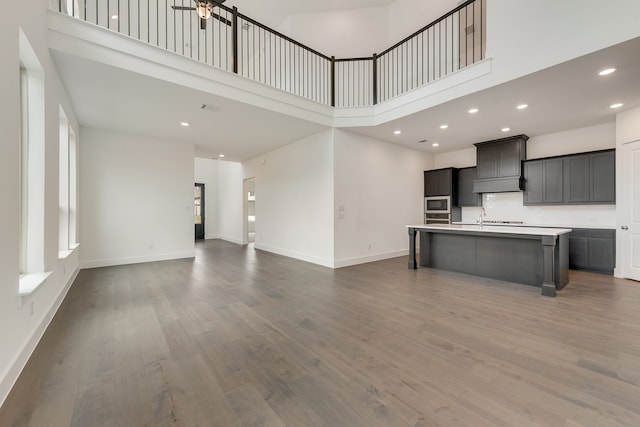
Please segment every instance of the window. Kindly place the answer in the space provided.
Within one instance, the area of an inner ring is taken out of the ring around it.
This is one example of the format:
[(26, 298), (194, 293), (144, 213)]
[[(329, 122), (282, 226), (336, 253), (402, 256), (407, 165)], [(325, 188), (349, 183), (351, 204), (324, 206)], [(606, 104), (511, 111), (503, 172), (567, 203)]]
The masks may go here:
[(76, 247), (76, 198), (77, 192), (76, 185), (77, 173), (76, 164), (76, 139), (74, 131), (70, 126), (68, 118), (62, 106), (60, 106), (59, 119), (59, 248), (59, 258), (64, 258), (70, 253), (68, 252)]
[(19, 291), (21, 295), (30, 293), (46, 278), (44, 258), (44, 239), (45, 163), (45, 107), (44, 72), (37, 57), (23, 31), (19, 31), (19, 41), (20, 67), (19, 71), (20, 89), (19, 104), (20, 115), (19, 134), (20, 156), (18, 184), (19, 188), (19, 266), (20, 276)]

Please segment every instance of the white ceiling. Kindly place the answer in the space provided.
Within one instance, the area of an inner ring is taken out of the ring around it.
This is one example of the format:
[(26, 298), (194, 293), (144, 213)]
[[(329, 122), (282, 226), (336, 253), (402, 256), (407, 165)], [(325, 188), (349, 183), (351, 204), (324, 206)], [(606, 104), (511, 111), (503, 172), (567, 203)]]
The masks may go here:
[(263, 23), (274, 28), (278, 26), (287, 16), (296, 14), (324, 12), (334, 10), (343, 10), (387, 6), (396, 0), (227, 0), (224, 4), (229, 7), (236, 6), (240, 12), (253, 18), (258, 18)]
[[(533, 136), (614, 121), (617, 112), (640, 105), (640, 38), (633, 40), (468, 96), (374, 127), (354, 127), (349, 130), (378, 139), (429, 152), (444, 152), (470, 147), (473, 143), (521, 133)], [(136, 134), (195, 143), (198, 157), (216, 157), (222, 153), (227, 160), (242, 161), (250, 159), (325, 129), (322, 125), (184, 87), (55, 51), (53, 55), (81, 125), (125, 131)], [(612, 64), (619, 70), (610, 76), (600, 77), (597, 72)], [(615, 102), (624, 102), (624, 108), (612, 111), (608, 106)], [(203, 111), (201, 104), (213, 105), (218, 111)], [(522, 103), (530, 105), (526, 110), (516, 110), (515, 106)], [(474, 106), (481, 110), (472, 116), (467, 111)], [(186, 120), (192, 125), (185, 129), (178, 124)], [(512, 128), (506, 135), (499, 130), (506, 126)], [(444, 131), (438, 127), (446, 122), (450, 127)], [(437, 149), (430, 146), (435, 140), (441, 144)], [(397, 128), (404, 132), (398, 136), (392, 134)], [(424, 138), (430, 142), (420, 144)]]
[[(212, 158), (224, 154), (226, 160), (241, 161), (252, 158), (325, 129), (322, 125), (192, 89), (63, 53), (52, 51), (55, 60), (81, 126), (110, 129), (159, 138), (194, 143), (197, 157)], [(201, 109), (203, 104), (212, 106), (215, 111)], [(179, 124), (184, 121), (190, 123), (190, 127), (183, 127)]]

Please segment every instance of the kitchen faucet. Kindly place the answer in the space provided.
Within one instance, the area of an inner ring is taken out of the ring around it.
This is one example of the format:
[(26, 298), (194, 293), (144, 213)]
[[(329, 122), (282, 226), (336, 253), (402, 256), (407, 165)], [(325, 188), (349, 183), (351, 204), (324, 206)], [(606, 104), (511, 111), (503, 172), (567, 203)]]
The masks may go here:
[(486, 212), (484, 207), (481, 207), (480, 211), (479, 224), (481, 228), (483, 225), (483, 217), (486, 216)]

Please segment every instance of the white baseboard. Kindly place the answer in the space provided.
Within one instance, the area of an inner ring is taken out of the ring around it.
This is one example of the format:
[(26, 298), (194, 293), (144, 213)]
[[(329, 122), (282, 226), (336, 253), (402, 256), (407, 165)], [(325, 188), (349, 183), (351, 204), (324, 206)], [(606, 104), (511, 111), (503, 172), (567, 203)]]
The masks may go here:
[(226, 241), (240, 245), (246, 245), (248, 242), (246, 240), (234, 238), (235, 237), (225, 236), (220, 236), (220, 239)]
[(335, 268), (347, 267), (348, 266), (372, 262), (393, 258), (404, 256), (407, 256), (409, 253), (408, 249), (375, 254), (350, 258), (345, 258), (335, 261)]
[(84, 261), (80, 264), (83, 269), (132, 264), (161, 261), (188, 258), (195, 258), (195, 250), (189, 250), (191, 251), (177, 252), (173, 253), (157, 254), (146, 256), (119, 258), (103, 259)]
[(303, 253), (273, 247), (266, 245), (255, 243), (255, 249), (263, 250), (269, 252), (312, 263), (331, 268), (334, 268), (334, 264), (333, 260), (329, 260), (322, 258), (313, 256)]
[(71, 286), (79, 273), (80, 269), (78, 267), (74, 272), (53, 302), (44, 316), (40, 324), (36, 327), (24, 346), (12, 363), (10, 367), (0, 382), (0, 407), (4, 403), (11, 390), (45, 332), (67, 294)]

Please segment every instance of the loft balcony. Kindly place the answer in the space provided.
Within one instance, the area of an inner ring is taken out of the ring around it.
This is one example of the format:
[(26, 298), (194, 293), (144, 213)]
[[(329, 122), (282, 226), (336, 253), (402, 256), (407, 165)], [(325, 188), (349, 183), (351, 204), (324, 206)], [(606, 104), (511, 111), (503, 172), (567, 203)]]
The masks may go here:
[[(600, 2), (589, 8), (561, 7), (554, 1), (537, 2), (497, 0), (477, 0), (463, 4), (388, 49), (356, 58), (335, 58), (273, 30), (233, 8), (216, 5), (203, 30), (194, 11), (173, 11), (174, 0), (80, 0), (68, 6), (63, 1), (47, 14), (49, 46), (82, 125), (195, 143), (197, 156), (210, 157), (224, 151), (227, 160), (245, 161), (334, 126), (376, 139), (432, 153), (465, 149), (475, 142), (502, 137), (504, 127), (517, 134), (541, 135), (615, 121), (615, 113), (604, 101), (624, 95), (625, 107), (640, 104), (640, 91), (634, 77), (640, 70), (640, 30), (633, 20), (635, 3), (627, 2), (626, 11), (615, 11)], [(622, 71), (608, 84), (597, 83), (597, 70), (613, 63)], [(194, 118), (188, 137), (174, 126), (178, 116)], [(531, 106), (525, 114), (513, 107), (524, 101)], [(482, 114), (471, 116), (466, 111), (479, 106)], [(453, 124), (445, 132), (439, 129), (443, 123)], [(404, 129), (402, 136), (393, 135), (394, 129)]]
[(195, 10), (185, 10), (196, 3), (182, 0), (76, 0), (70, 3), (60, 0), (55, 9), (59, 12), (187, 58), (326, 106), (337, 107), (368, 107), (383, 103), (441, 79), (484, 59), (486, 47), (486, 0), (469, 0), (380, 53), (369, 53), (357, 58), (336, 58), (329, 52), (322, 53), (262, 24), (257, 20), (242, 14), (238, 9), (215, 4), (208, 19), (200, 19)]

